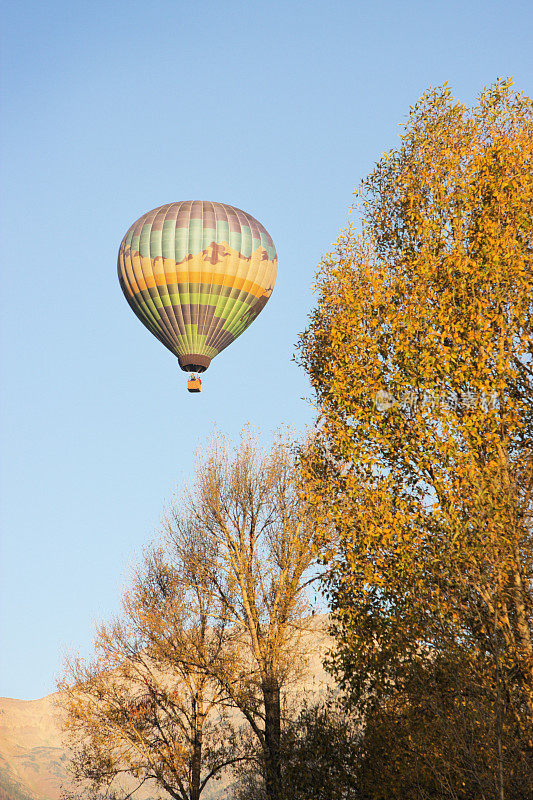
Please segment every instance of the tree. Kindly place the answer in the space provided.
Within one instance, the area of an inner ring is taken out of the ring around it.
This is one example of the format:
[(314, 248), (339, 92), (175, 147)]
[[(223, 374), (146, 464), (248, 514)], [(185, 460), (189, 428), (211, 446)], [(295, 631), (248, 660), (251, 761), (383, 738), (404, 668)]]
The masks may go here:
[[(361, 757), (361, 745), (360, 722), (347, 712), (341, 698), (336, 691), (331, 690), (319, 698), (301, 698), (297, 709), (292, 708), (290, 716), (284, 716), (281, 740), (282, 784), (282, 797), (286, 800), (362, 800), (358, 785), (358, 774)], [(235, 788), (235, 800), (261, 800), (265, 796), (249, 761), (243, 763), (239, 782)]]
[(73, 752), (72, 769), (77, 786), (74, 796), (79, 797), (84, 785), (89, 798), (94, 798), (102, 790), (106, 797), (129, 798), (146, 782), (176, 800), (197, 800), (208, 783), (241, 757), (237, 732), (228, 720), (220, 691), (204, 670), (194, 669), (194, 662), (200, 653), (204, 665), (224, 661), (224, 624), (209, 625), (214, 616), (220, 619), (216, 600), (208, 589), (201, 569), (203, 543), (193, 536), (183, 536), (177, 543), (173, 565), (165, 564), (160, 550), (148, 551), (130, 589), (123, 597), (123, 616), (111, 624), (100, 625), (95, 644), (95, 659), (89, 664), (78, 658), (67, 664), (66, 675), (58, 687), (61, 691), (59, 703), (64, 712), (64, 729)]
[[(512, 713), (524, 748), (533, 746), (532, 539), (533, 450), (533, 277), (532, 262), (533, 140), (531, 100), (513, 91), (511, 81), (501, 80), (484, 90), (472, 111), (453, 99), (447, 87), (428, 91), (412, 109), (399, 147), (384, 155), (360, 188), (361, 229), (350, 223), (322, 265), (317, 278), (318, 302), (300, 342), (300, 356), (316, 394), (320, 423), (314, 446), (304, 461), (308, 496), (322, 511), (321, 555), (330, 564), (330, 590), (339, 647), (332, 668), (367, 708), (408, 677), (410, 665), (441, 653), (460, 653), (474, 676), (483, 674), (487, 705), (496, 719)], [(498, 759), (499, 793), (503, 797), (503, 763)]]
[(380, 701), (367, 709), (363, 734), (357, 754), (356, 774), (359, 800), (403, 800), (406, 796), (413, 800), (473, 800), (504, 797), (508, 800), (522, 800), (533, 795), (533, 778), (530, 755), (521, 748), (522, 743), (513, 715), (507, 707), (500, 716), (494, 713), (493, 699), (487, 691), (487, 676), (480, 670), (474, 675), (469, 659), (458, 660), (457, 654), (438, 653), (430, 660), (411, 661), (400, 685), (380, 694)]
[(183, 537), (194, 536), (203, 542), (205, 548), (202, 572), (220, 610), (220, 619), (225, 624), (224, 647), (233, 657), (208, 661), (199, 650), (193, 667), (213, 679), (231, 704), (242, 712), (258, 740), (263, 757), (264, 779), (268, 800), (278, 800), (281, 796), (280, 738), (281, 730), (281, 697), (283, 691), (298, 672), (304, 656), (303, 637), (308, 606), (305, 591), (315, 557), (312, 545), (314, 527), (310, 507), (303, 501), (289, 441), (279, 436), (269, 451), (262, 453), (256, 438), (249, 430), (244, 430), (238, 448), (233, 451), (222, 437), (216, 437), (197, 463), (195, 484), (174, 505), (167, 517), (167, 556), (170, 560)]
[(341, 698), (334, 692), (330, 692), (317, 702), (304, 704), (295, 720), (288, 723), (284, 732), (283, 743), (283, 776), (284, 798), (290, 800), (360, 800), (357, 775), (360, 756), (360, 722), (346, 710)]

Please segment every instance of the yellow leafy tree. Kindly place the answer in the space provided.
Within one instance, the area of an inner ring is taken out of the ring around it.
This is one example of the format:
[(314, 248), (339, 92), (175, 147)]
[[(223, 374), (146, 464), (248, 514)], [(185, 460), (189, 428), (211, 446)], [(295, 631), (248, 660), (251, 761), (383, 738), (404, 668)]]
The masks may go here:
[(322, 556), (330, 565), (330, 590), (340, 648), (334, 661), (339, 676), (361, 697), (369, 701), (401, 684), (403, 666), (445, 648), (483, 674), (496, 716), (512, 716), (526, 745), (533, 745), (533, 696), (532, 591), (533, 567), (532, 499), (533, 483), (533, 227), (533, 129), (531, 100), (513, 89), (508, 79), (485, 88), (472, 110), (454, 100), (448, 86), (428, 91), (411, 110), (398, 148), (384, 155), (357, 193), (360, 224), (350, 223), (322, 264), (317, 277), (318, 301), (300, 343), (300, 358), (313, 384), (319, 417), (314, 446), (304, 460), (308, 497), (323, 511)]
[(104, 797), (119, 800), (139, 796), (139, 789), (177, 800), (199, 800), (204, 789), (226, 769), (244, 757), (238, 732), (226, 714), (226, 697), (204, 671), (193, 667), (200, 656), (204, 665), (223, 663), (231, 657), (225, 644), (225, 628), (217, 602), (208, 588), (201, 565), (205, 559), (204, 542), (187, 531), (176, 543), (176, 557), (171, 565), (166, 562), (160, 549), (148, 551), (123, 599), (123, 614), (110, 623), (99, 625), (92, 661), (74, 658), (67, 662), (58, 697), (65, 737), (71, 751), (70, 765), (75, 785), (69, 797)]
[(269, 800), (282, 800), (282, 710), (289, 687), (301, 673), (307, 659), (310, 608), (306, 588), (316, 577), (312, 511), (304, 501), (289, 438), (278, 436), (269, 451), (263, 451), (252, 431), (245, 429), (236, 448), (218, 435), (199, 453), (194, 481), (172, 504), (165, 518), (165, 536), (162, 545), (148, 553), (123, 601), (123, 615), (110, 624), (99, 627), (93, 660), (72, 659), (67, 665), (58, 701), (64, 712), (64, 729), (73, 753), (72, 771), (85, 797), (134, 797), (143, 786), (177, 800), (199, 800), (204, 789), (228, 768), (257, 756), (244, 730), (249, 728), (258, 746), (264, 793)]
[(204, 551), (198, 565), (221, 616), (219, 621), (225, 623), (224, 658), (207, 660), (201, 649), (188, 663), (215, 682), (231, 706), (239, 710), (249, 725), (260, 749), (265, 793), (268, 800), (279, 800), (282, 796), (282, 761), (280, 749), (283, 700), (288, 688), (301, 673), (307, 659), (305, 635), (311, 610), (306, 589), (316, 577), (316, 555), (312, 545), (314, 533), (314, 514), (302, 496), (299, 473), (295, 466), (291, 438), (279, 434), (270, 449), (264, 452), (253, 432), (245, 427), (237, 447), (232, 447), (225, 438), (217, 434), (198, 458), (194, 483), (171, 507), (166, 520), (167, 535), (166, 558), (173, 563), (182, 538), (193, 536), (203, 542)]

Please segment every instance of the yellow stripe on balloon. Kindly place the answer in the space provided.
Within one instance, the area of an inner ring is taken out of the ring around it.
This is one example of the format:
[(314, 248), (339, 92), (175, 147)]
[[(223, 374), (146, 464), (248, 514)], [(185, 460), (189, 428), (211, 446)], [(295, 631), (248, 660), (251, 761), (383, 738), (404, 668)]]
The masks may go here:
[[(175, 264), (174, 271), (154, 272), (146, 274), (142, 277), (138, 276), (131, 280), (131, 286), (126, 286), (130, 297), (145, 289), (163, 285), (171, 286), (177, 283), (184, 284), (190, 283), (209, 284), (213, 286), (224, 286), (247, 292), (258, 298), (262, 296), (270, 286), (262, 286), (247, 279), (232, 275), (203, 270), (199, 271), (185, 270), (178, 270)], [(143, 262), (144, 270), (148, 265)], [(142, 262), (151, 261), (143, 258)], [(169, 258), (164, 260), (168, 262)]]

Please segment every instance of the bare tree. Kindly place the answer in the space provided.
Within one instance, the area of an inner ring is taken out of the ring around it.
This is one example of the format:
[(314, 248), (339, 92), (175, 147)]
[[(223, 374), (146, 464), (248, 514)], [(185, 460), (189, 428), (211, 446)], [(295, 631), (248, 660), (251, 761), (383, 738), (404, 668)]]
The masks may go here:
[(182, 541), (192, 537), (203, 542), (201, 570), (219, 610), (218, 624), (225, 625), (223, 658), (206, 660), (199, 649), (193, 666), (215, 681), (230, 703), (241, 711), (257, 738), (263, 754), (265, 788), (269, 800), (281, 798), (280, 736), (281, 724), (280, 696), (300, 667), (304, 648), (302, 637), (309, 608), (305, 590), (315, 562), (312, 544), (314, 526), (310, 509), (303, 503), (289, 440), (279, 435), (269, 452), (262, 451), (254, 434), (245, 428), (238, 446), (232, 450), (222, 436), (215, 436), (207, 450), (198, 460), (195, 482), (172, 507), (166, 521), (168, 554), (179, 553)]

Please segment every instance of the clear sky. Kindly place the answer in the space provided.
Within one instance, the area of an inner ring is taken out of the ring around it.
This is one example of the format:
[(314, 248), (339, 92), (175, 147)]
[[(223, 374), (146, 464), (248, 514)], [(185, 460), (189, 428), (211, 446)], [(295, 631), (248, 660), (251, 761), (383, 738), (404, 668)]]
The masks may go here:
[[(3, 4), (2, 349), (2, 429), (1, 652), (0, 695), (32, 699), (53, 691), (66, 650), (89, 653), (95, 621), (115, 613), (130, 563), (157, 531), (160, 517), (176, 486), (193, 471), (195, 450), (216, 426), (235, 439), (244, 423), (253, 422), (266, 436), (283, 422), (300, 429), (313, 420), (306, 377), (293, 361), (294, 345), (314, 300), (311, 289), (315, 267), (345, 224), (353, 189), (383, 152), (398, 143), (399, 126), (424, 90), (448, 80), (458, 99), (472, 103), (484, 85), (512, 74), (519, 89), (533, 93), (531, 0), (309, 1), (103, 0), (9, 0)], [(116, 280), (116, 250), (127, 228), (145, 211), (168, 202), (189, 199), (217, 200), (237, 206), (256, 216), (271, 233), (279, 254), (279, 277), (271, 302), (249, 331), (215, 360), (205, 376), (202, 395), (189, 395), (176, 359), (145, 330), (128, 307)]]

